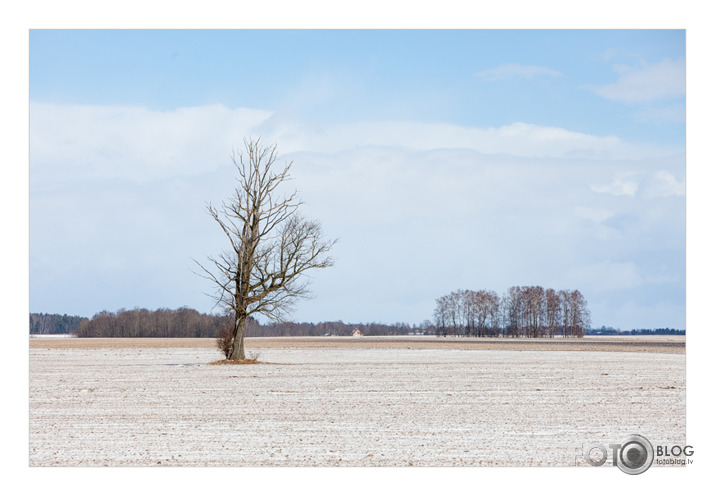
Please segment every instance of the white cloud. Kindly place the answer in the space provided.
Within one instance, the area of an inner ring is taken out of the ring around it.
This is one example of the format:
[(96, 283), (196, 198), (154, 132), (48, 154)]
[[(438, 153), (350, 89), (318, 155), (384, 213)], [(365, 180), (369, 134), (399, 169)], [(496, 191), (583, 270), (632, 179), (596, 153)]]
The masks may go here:
[(183, 108), (168, 112), (152, 111), (141, 107), (66, 105), (30, 103), (30, 136), (31, 174), (50, 180), (80, 175), (85, 178), (100, 177), (113, 177), (146, 180), (211, 170), (219, 163), (225, 162), (232, 148), (241, 144), (242, 137), (255, 133), (255, 127), (270, 117), (270, 112), (248, 109), (229, 109), (221, 105)]
[(560, 72), (544, 67), (540, 66), (513, 64), (506, 64), (477, 73), (477, 77), (490, 81), (495, 81), (515, 79), (532, 79), (536, 77), (556, 77), (561, 76)]
[(610, 183), (591, 184), (591, 191), (598, 193), (604, 193), (616, 196), (626, 196), (635, 197), (636, 194), (645, 198), (655, 198), (678, 197), (685, 196), (685, 181), (678, 181), (675, 177), (672, 172), (665, 170), (658, 170), (654, 172), (637, 171), (616, 173)]
[(633, 180), (628, 180), (622, 177), (616, 177), (608, 184), (593, 185), (590, 187), (592, 191), (599, 193), (607, 193), (616, 196), (620, 196), (624, 195), (631, 196), (635, 196), (639, 186), (638, 183)]
[(436, 123), (382, 121), (339, 124), (324, 127), (305, 124), (268, 111), (245, 109), (229, 109), (220, 105), (186, 108), (168, 112), (153, 111), (138, 107), (62, 105), (31, 103), (31, 130), (30, 135), (31, 175), (50, 181), (76, 176), (87, 178), (125, 178), (142, 181), (212, 170), (219, 164), (226, 163), (232, 147), (241, 146), (243, 137), (262, 135), (267, 141), (279, 143), (281, 153), (304, 151), (332, 153), (364, 146), (394, 147), (412, 151), (425, 151), (439, 149), (464, 149), (486, 154), (504, 154), (523, 158), (604, 159), (645, 159), (673, 154), (677, 150), (627, 143), (614, 136), (595, 136), (555, 127), (516, 123), (495, 128), (478, 128)]
[[(301, 304), (294, 317), (300, 320), (346, 320), (419, 321), (432, 315), (434, 298), (460, 287), (501, 291), (512, 285), (532, 284), (580, 289), (589, 297), (608, 287), (637, 289), (644, 278), (632, 263), (606, 264), (603, 260), (628, 260), (648, 245), (644, 258), (656, 256), (662, 239), (668, 241), (667, 256), (684, 247), (683, 197), (663, 194), (677, 190), (684, 159), (667, 155), (668, 150), (635, 146), (618, 139), (520, 123), (488, 129), (410, 122), (365, 122), (320, 128), (267, 112), (211, 106), (162, 113), (136, 108), (95, 108), (32, 104), (30, 185), (32, 302), (39, 311), (67, 311), (88, 315), (103, 308), (188, 305), (206, 311), (211, 309), (201, 281), (190, 273), (191, 258), (219, 252), (224, 242), (203, 209), (205, 201), (220, 200), (231, 193), (233, 174), (227, 156), (250, 133), (278, 143), (281, 159), (295, 159), (292, 184), (306, 201), (304, 214), (322, 221), (326, 235), (342, 239), (336, 247), (336, 266), (313, 277), (315, 299)], [(594, 323), (614, 323), (606, 313), (594, 316)], [(640, 184), (661, 196), (640, 195)], [(376, 279), (382, 284), (381, 291), (373, 291)], [(657, 273), (678, 274), (666, 267)], [(58, 296), (55, 287), (66, 288)]]
[(679, 182), (669, 171), (656, 171), (649, 179), (644, 188), (644, 193), (648, 198), (652, 198), (676, 196), (685, 196), (685, 182)]
[(389, 121), (352, 123), (320, 128), (311, 128), (295, 122), (280, 121), (276, 119), (273, 125), (261, 128), (265, 136), (280, 143), (283, 151), (297, 151), (310, 150), (326, 152), (335, 152), (361, 146), (378, 146), (397, 147), (415, 151), (458, 148), (472, 150), (487, 154), (505, 154), (519, 157), (611, 159), (642, 159), (677, 154), (678, 150), (670, 148), (627, 143), (614, 136), (595, 136), (555, 127), (540, 126), (518, 122), (496, 128), (475, 128), (447, 124)]
[(602, 184), (595, 184), (590, 186), (591, 190), (597, 193), (604, 193), (616, 196), (624, 196), (635, 197), (637, 193), (645, 198), (681, 197), (685, 195), (685, 183), (677, 180), (671, 172), (664, 170), (660, 170), (653, 172), (634, 171), (629, 173), (618, 172), (610, 183)]
[(645, 64), (640, 67), (631, 67), (620, 65), (614, 67), (614, 71), (620, 75), (615, 83), (598, 87), (589, 87), (595, 92), (606, 99), (631, 103), (643, 103), (663, 99), (684, 97), (685, 93), (685, 59), (673, 60), (666, 59), (658, 63), (652, 64)]

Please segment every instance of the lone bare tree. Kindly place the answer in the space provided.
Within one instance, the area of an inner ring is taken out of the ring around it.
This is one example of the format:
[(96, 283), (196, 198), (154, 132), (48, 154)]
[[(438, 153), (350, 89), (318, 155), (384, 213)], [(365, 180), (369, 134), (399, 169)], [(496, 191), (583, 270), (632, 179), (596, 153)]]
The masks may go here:
[(323, 240), (320, 223), (302, 218), (297, 211), (302, 203), (296, 192), (281, 194), (279, 189), (288, 178), (293, 161), (281, 166), (277, 162), (277, 145), (267, 146), (259, 139), (244, 139), (245, 153), (232, 154), (231, 159), (238, 172), (237, 185), (232, 196), (219, 207), (208, 204), (207, 210), (226, 235), (230, 246), (216, 257), (208, 257), (208, 267), (196, 262), (202, 270), (202, 275), (214, 283), (216, 301), (233, 315), (233, 331), (226, 357), (231, 360), (245, 360), (244, 340), (247, 318), (254, 314), (261, 314), (273, 320), (282, 321), (296, 300), (307, 296), (307, 282), (301, 280), (301, 275), (309, 269), (331, 267), (334, 260), (327, 255), (336, 240)]

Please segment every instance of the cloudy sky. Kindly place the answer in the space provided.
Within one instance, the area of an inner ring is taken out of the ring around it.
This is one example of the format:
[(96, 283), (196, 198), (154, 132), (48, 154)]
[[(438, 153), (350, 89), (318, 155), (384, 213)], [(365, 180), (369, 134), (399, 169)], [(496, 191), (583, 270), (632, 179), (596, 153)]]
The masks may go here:
[(305, 200), (304, 213), (321, 221), (326, 236), (340, 239), (334, 250), (335, 267), (311, 274), (313, 298), (298, 304), (292, 318), (303, 321), (418, 322), (431, 318), (436, 298), (457, 289), (491, 289), (500, 294), (512, 285), (540, 285), (557, 289), (579, 289), (587, 298), (594, 326), (685, 328), (685, 31), (593, 31), (34, 31), (30, 34), (30, 311), (91, 315), (103, 309), (181, 307), (212, 311), (208, 283), (193, 273), (195, 260), (217, 253), (226, 245), (219, 229), (205, 211), (206, 202), (219, 202), (231, 193), (235, 172), (228, 157), (249, 135), (277, 143), (282, 161), (294, 161), (292, 184)]

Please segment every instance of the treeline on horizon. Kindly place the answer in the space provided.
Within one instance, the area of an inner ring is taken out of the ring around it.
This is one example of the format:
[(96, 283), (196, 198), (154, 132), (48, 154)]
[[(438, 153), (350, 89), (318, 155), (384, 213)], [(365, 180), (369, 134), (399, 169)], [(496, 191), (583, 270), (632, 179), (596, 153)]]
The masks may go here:
[(83, 320), (89, 320), (85, 317), (77, 316), (70, 316), (63, 314), (30, 313), (29, 320), (29, 330), (30, 334), (35, 334), (39, 335), (48, 334), (73, 334)]
[[(90, 319), (78, 317), (81, 321), (73, 328), (62, 333), (74, 334), (78, 337), (154, 337), (163, 338), (176, 337), (215, 338), (221, 329), (231, 325), (233, 319), (227, 315), (205, 314), (186, 307), (174, 310), (163, 308), (157, 310), (137, 309), (128, 310), (122, 309), (115, 312), (103, 311), (96, 314)], [(290, 322), (262, 324), (249, 317), (246, 332), (246, 337), (317, 336), (352, 336), (354, 329), (359, 329), (362, 335), (368, 336), (387, 335), (404, 335), (422, 331), (406, 323), (387, 324), (377, 323), (347, 324), (341, 321), (313, 323), (302, 323)], [(46, 334), (33, 332), (32, 325), (30, 334)], [(34, 316), (43, 314), (31, 314), (31, 322)]]
[(686, 335), (686, 329), (659, 328), (651, 329), (636, 329), (628, 330), (614, 329), (616, 328), (602, 326), (601, 328), (595, 329), (590, 329), (586, 331), (586, 335)]
[[(121, 309), (116, 312), (101, 311), (91, 318), (54, 314), (30, 313), (30, 334), (74, 334), (78, 337), (184, 337), (215, 338), (220, 330), (231, 323), (231, 317), (212, 314), (205, 314), (186, 307), (174, 310), (168, 309), (149, 310), (145, 309)], [(442, 334), (432, 322), (426, 320), (419, 325), (412, 325), (405, 323), (386, 324), (378, 323), (363, 323), (353, 324), (340, 321), (313, 323), (302, 323), (290, 322), (261, 324), (253, 319), (249, 319), (247, 330), (247, 337), (318, 336), (352, 336), (354, 329), (359, 329), (363, 336), (426, 334), (429, 335)], [(685, 334), (685, 330), (665, 328), (628, 330), (624, 331), (610, 327), (602, 327), (598, 329), (589, 329), (584, 333), (589, 335), (600, 334), (612, 335), (619, 334)]]

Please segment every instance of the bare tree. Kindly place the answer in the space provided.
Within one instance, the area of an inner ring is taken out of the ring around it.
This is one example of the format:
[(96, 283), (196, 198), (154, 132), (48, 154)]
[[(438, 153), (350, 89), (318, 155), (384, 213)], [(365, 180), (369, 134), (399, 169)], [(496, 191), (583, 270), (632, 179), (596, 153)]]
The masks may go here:
[[(494, 335), (498, 334), (498, 317), (499, 299), (496, 293), (492, 291), (482, 290), (472, 293), (476, 305), (477, 325), (477, 335), (481, 337), (488, 335)], [(486, 324), (491, 321), (489, 326)]]
[(587, 303), (582, 293), (577, 290), (571, 291), (563, 290), (558, 293), (561, 300), (561, 317), (563, 321), (564, 337), (568, 335), (574, 337), (583, 337), (586, 329), (591, 325), (590, 312), (587, 307)]
[(245, 154), (234, 152), (231, 158), (238, 172), (236, 187), (232, 196), (218, 207), (209, 204), (207, 210), (226, 235), (230, 246), (216, 257), (208, 257), (209, 268), (197, 262), (205, 277), (214, 283), (216, 290), (215, 296), (217, 303), (233, 314), (233, 336), (227, 358), (233, 360), (245, 360), (244, 339), (247, 318), (254, 314), (261, 314), (273, 320), (281, 321), (297, 299), (307, 296), (307, 284), (300, 276), (310, 269), (333, 266), (333, 260), (327, 254), (336, 241), (322, 239), (320, 223), (302, 218), (297, 212), (302, 203), (296, 192), (280, 195), (280, 189), (288, 178), (293, 161), (282, 166), (277, 164), (277, 145), (267, 146), (259, 139), (244, 139)]
[(564, 338), (568, 335), (572, 320), (571, 297), (571, 292), (567, 290), (559, 290), (558, 295), (561, 306), (561, 311), (560, 313), (562, 321), (562, 334)]
[(504, 330), (505, 335), (512, 337), (518, 336), (523, 328), (525, 302), (524, 293), (522, 287), (516, 286), (511, 286), (504, 295), (502, 301), (502, 307)]
[(524, 313), (525, 321), (525, 331), (527, 336), (532, 337), (540, 337), (542, 334), (545, 315), (545, 296), (544, 289), (540, 286), (521, 287), (525, 301)]
[(555, 332), (559, 325), (561, 320), (561, 302), (558, 291), (552, 289), (547, 289), (545, 294), (546, 302), (546, 324), (548, 331), (550, 337), (554, 337)]
[(570, 293), (571, 317), (570, 327), (573, 335), (577, 337), (583, 337), (586, 328), (591, 325), (590, 312), (587, 307), (587, 302), (582, 294), (579, 290), (575, 290)]
[(448, 324), (448, 296), (441, 296), (436, 301), (437, 305), (434, 312), (435, 324), (435, 335), (441, 335), (446, 336), (448, 331), (447, 332)]

